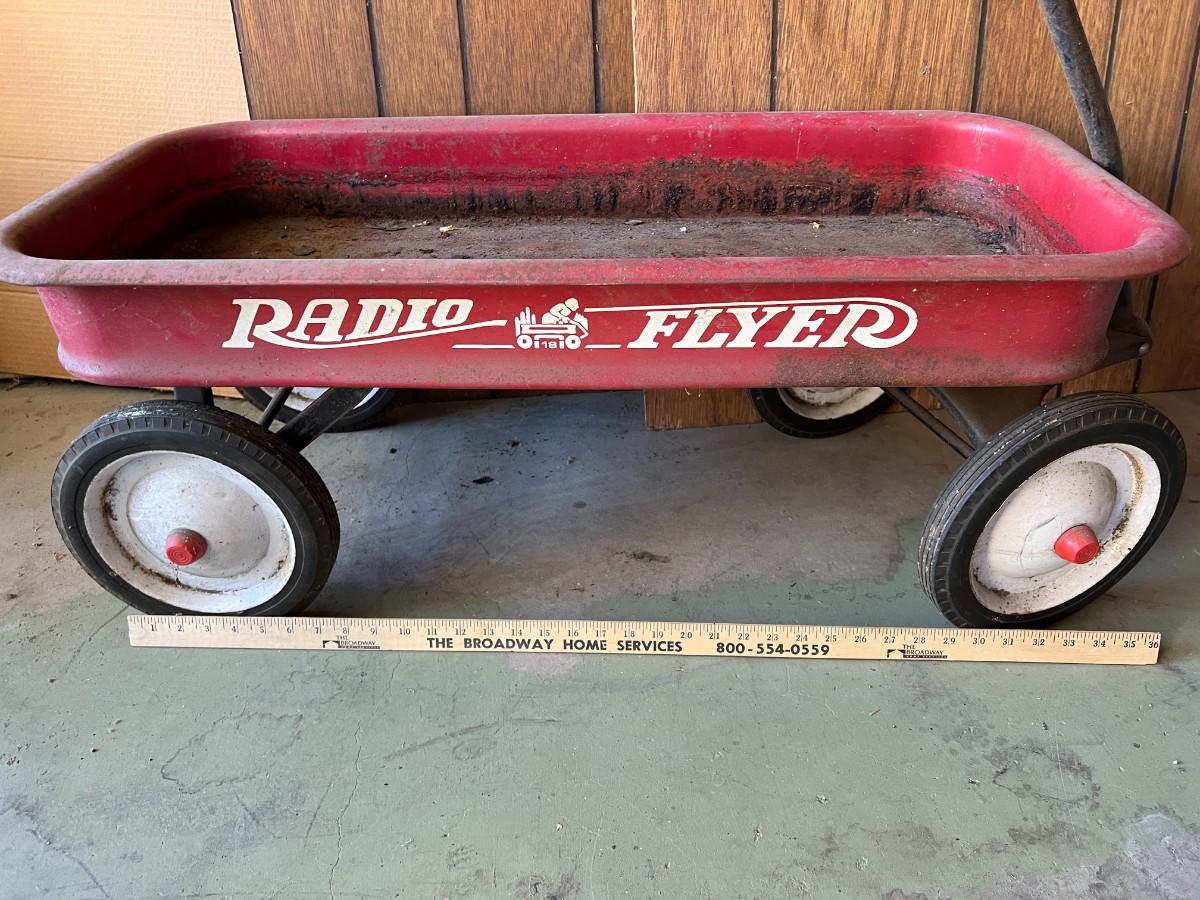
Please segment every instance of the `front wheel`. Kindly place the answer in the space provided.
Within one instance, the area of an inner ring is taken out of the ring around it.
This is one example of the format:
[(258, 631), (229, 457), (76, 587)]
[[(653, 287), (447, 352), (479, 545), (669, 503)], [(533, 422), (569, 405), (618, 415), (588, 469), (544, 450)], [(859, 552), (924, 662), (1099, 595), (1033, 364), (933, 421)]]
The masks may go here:
[(890, 406), (891, 401), (882, 388), (876, 387), (787, 387), (750, 389), (748, 393), (759, 414), (768, 425), (789, 436), (805, 438), (815, 438), (836, 436), (858, 428), (875, 418)]
[(98, 419), (71, 444), (57, 467), (52, 484), (52, 506), (56, 524), (71, 553), (94, 580), (120, 599), (146, 613), (283, 615), (296, 610), (313, 598), (325, 583), (337, 555), (339, 524), (333, 501), (319, 476), (299, 453), (271, 432), (231, 413), (201, 404), (156, 400), (126, 406)]
[(964, 461), (934, 503), (920, 544), (918, 566), (923, 587), (948, 620), (958, 625), (980, 627), (1045, 625), (1076, 611), (1114, 586), (1154, 544), (1178, 502), (1186, 472), (1186, 452), (1179, 431), (1163, 414), (1134, 398), (1109, 392), (1070, 396), (1043, 405), (1008, 424)]

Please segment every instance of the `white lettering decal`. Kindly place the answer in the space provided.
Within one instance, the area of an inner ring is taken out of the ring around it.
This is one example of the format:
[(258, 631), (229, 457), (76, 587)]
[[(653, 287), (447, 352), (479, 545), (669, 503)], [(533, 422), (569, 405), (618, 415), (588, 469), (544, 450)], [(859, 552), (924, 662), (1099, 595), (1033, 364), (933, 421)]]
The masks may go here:
[(764, 307), (762, 319), (754, 320), (754, 314), (758, 307), (741, 308), (737, 307), (728, 310), (739, 323), (740, 329), (733, 339), (726, 345), (731, 348), (750, 348), (754, 346), (754, 337), (762, 327), (779, 314), (786, 311), (787, 307), (781, 306)]
[[(337, 343), (342, 337), (340, 332), (348, 307), (347, 300), (340, 298), (327, 298), (310, 300), (295, 328), (287, 333), (287, 337), (297, 340), (314, 340), (321, 343)], [(314, 338), (308, 336), (307, 329), (313, 325), (321, 325), (321, 332)]]
[[(294, 327), (285, 332), (295, 315), (295, 308), (284, 300), (273, 298), (238, 298), (233, 301), (240, 311), (232, 333), (222, 346), (229, 348), (251, 348), (259, 341), (279, 346), (300, 349), (329, 349), (371, 345), (505, 325), (509, 320), (498, 319), (469, 323), (474, 301), (465, 298), (435, 299), (418, 298), (406, 302), (395, 298), (364, 298), (353, 302), (359, 306), (349, 333), (343, 333), (351, 302), (344, 298), (316, 298), (308, 302)], [(263, 309), (270, 310), (266, 321), (258, 321)], [(425, 317), (433, 309), (432, 324), (426, 324)], [(309, 335), (309, 329), (318, 329), (315, 336)]]
[[(832, 314), (837, 312), (842, 308), (842, 304), (823, 304), (798, 306), (794, 308), (790, 319), (785, 325), (776, 339), (766, 343), (764, 347), (784, 347), (809, 348), (817, 346), (821, 339), (818, 330), (826, 318), (815, 314), (819, 313)], [(814, 332), (797, 341), (796, 338), (803, 332)]]
[(431, 308), (438, 303), (437, 298), (416, 298), (408, 300), (409, 314), (408, 318), (400, 330), (402, 332), (420, 331), (428, 327), (426, 323), (426, 316)]
[[(636, 340), (628, 344), (628, 348), (643, 349), (649, 349), (658, 347), (657, 336), (670, 336), (678, 326), (679, 321), (667, 323), (668, 318), (680, 320), (691, 314), (691, 310), (651, 310), (646, 313), (648, 321), (641, 334)], [(595, 311), (603, 311), (601, 307)]]
[(720, 308), (696, 310), (694, 319), (683, 337), (673, 345), (678, 348), (704, 349), (721, 347), (730, 337), (727, 333), (716, 332), (705, 340), (701, 339), (713, 319), (725, 311)]
[(877, 319), (874, 324), (860, 326), (853, 329), (851, 336), (855, 342), (867, 347), (879, 349), (890, 347), (895, 345), (906, 339), (911, 332), (911, 328), (903, 332), (899, 335), (888, 338), (883, 338), (876, 336), (887, 332), (895, 324), (895, 312), (890, 308), (885, 306), (864, 304), (859, 306), (860, 314), (870, 311), (876, 312)]
[[(236, 299), (232, 302), (240, 308), (238, 318), (230, 338), (221, 345), (226, 348), (248, 348), (254, 346), (254, 339), (271, 341), (274, 334), (291, 323), (292, 309), (285, 301), (277, 299)], [(264, 323), (255, 325), (259, 310), (265, 307), (271, 311), (270, 319)]]
[[(570, 297), (534, 309), (529, 305), (513, 318), (470, 322), (475, 302), (466, 298), (313, 298), (301, 308), (279, 298), (238, 298), (232, 302), (239, 310), (232, 332), (222, 347), (245, 349), (262, 342), (295, 349), (325, 349), (364, 346), (500, 326), (511, 328), (507, 336), (496, 335), (490, 343), (454, 343), (453, 348), (468, 350), (562, 350), (674, 349), (703, 350), (768, 348), (774, 350), (844, 348), (852, 344), (873, 350), (894, 347), (909, 339), (917, 327), (917, 311), (901, 301), (878, 297), (853, 297), (790, 301), (706, 303), (667, 305), (582, 307), (578, 298)], [(646, 318), (636, 338), (626, 343), (603, 343), (612, 333), (610, 315), (640, 314)]]
[(364, 298), (359, 301), (360, 311), (356, 324), (346, 337), (346, 341), (351, 341), (374, 338), (394, 332), (404, 310), (404, 304), (400, 300), (388, 298)]
[(432, 319), (432, 324), (436, 329), (458, 325), (465, 322), (471, 311), (473, 305), (472, 301), (465, 299), (447, 299), (440, 302), (434, 312)]
[[(878, 297), (849, 297), (793, 301), (710, 303), (634, 306), (590, 307), (584, 311), (590, 314), (643, 313), (646, 321), (638, 337), (627, 344), (589, 344), (593, 349), (655, 349), (661, 346), (686, 349), (751, 348), (758, 346), (774, 349), (842, 348), (851, 343), (871, 349), (886, 349), (902, 343), (912, 335), (917, 325), (917, 311), (901, 301)], [(736, 334), (714, 328), (713, 324), (726, 312), (738, 323)]]

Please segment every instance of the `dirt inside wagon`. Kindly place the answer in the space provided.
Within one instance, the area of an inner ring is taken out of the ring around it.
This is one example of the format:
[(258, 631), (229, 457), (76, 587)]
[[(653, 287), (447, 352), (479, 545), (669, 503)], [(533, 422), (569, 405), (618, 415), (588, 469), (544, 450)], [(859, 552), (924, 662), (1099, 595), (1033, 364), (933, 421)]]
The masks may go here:
[(776, 165), (686, 160), (648, 162), (643, 169), (604, 176), (531, 175), (528, 188), (448, 172), (410, 174), (411, 181), (320, 173), (284, 176), (265, 164), (237, 176), (247, 180), (211, 194), (137, 247), (143, 256), (180, 259), (281, 259), (306, 258), (487, 259), (993, 255), (1062, 252), (1050, 223), (1038, 221), (1018, 195), (986, 180), (911, 170), (869, 181), (813, 164), (802, 171)]
[(272, 214), (210, 224), (188, 232), (159, 251), (163, 258), (399, 258), (403, 259), (600, 258), (647, 258), (825, 256), (891, 256), (1004, 254), (1017, 251), (1000, 229), (980, 225), (966, 218), (943, 214), (807, 217), (666, 217), (622, 219), (557, 216), (467, 216), (446, 214), (432, 219), (361, 215)]

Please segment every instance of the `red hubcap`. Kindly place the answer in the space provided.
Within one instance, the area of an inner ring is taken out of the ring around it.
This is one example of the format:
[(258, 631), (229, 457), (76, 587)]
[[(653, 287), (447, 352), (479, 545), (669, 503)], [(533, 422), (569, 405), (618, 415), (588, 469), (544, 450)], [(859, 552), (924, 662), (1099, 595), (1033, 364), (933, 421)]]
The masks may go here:
[(1096, 557), (1100, 550), (1100, 544), (1093, 530), (1088, 525), (1078, 525), (1066, 530), (1057, 540), (1054, 546), (1054, 552), (1061, 558), (1070, 563), (1082, 565), (1088, 563)]
[(165, 551), (167, 558), (174, 564), (178, 566), (188, 566), (200, 559), (205, 553), (207, 549), (207, 542), (201, 535), (188, 529), (176, 529), (169, 533), (166, 540)]

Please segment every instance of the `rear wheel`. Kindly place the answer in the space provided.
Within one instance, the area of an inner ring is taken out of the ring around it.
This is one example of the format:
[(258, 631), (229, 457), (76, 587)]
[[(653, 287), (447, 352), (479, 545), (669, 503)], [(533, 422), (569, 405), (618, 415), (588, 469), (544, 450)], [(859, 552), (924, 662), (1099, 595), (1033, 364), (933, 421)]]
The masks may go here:
[[(328, 430), (332, 432), (348, 432), (370, 427), (397, 401), (398, 393), (395, 389), (374, 388), (358, 404), (344, 415)], [(277, 415), (278, 420), (285, 424), (302, 412), (327, 390), (327, 388), (309, 387), (295, 387), (290, 393)], [(265, 409), (279, 388), (242, 387), (237, 389), (244, 399), (261, 411)]]
[(339, 523), (333, 501), (319, 476), (299, 453), (270, 432), (228, 412), (198, 404), (155, 400), (124, 407), (98, 419), (66, 450), (51, 483), (55, 522), (73, 556), (101, 586), (135, 608), (150, 613), (282, 615), (296, 610), (313, 598), (325, 583), (337, 554)]
[(819, 388), (815, 387), (751, 388), (748, 393), (763, 420), (777, 430), (794, 437), (814, 438), (835, 436), (861, 427), (887, 409), (892, 401), (880, 387)]
[(1004, 427), (964, 462), (934, 503), (920, 546), (918, 562), (923, 587), (949, 621), (966, 626), (1032, 626), (1046, 624), (1074, 612), (1114, 586), (1153, 545), (1177, 504), (1186, 474), (1186, 453), (1179, 432), (1166, 416), (1138, 400), (1117, 394), (1099, 393), (1067, 397), (1041, 406)]

